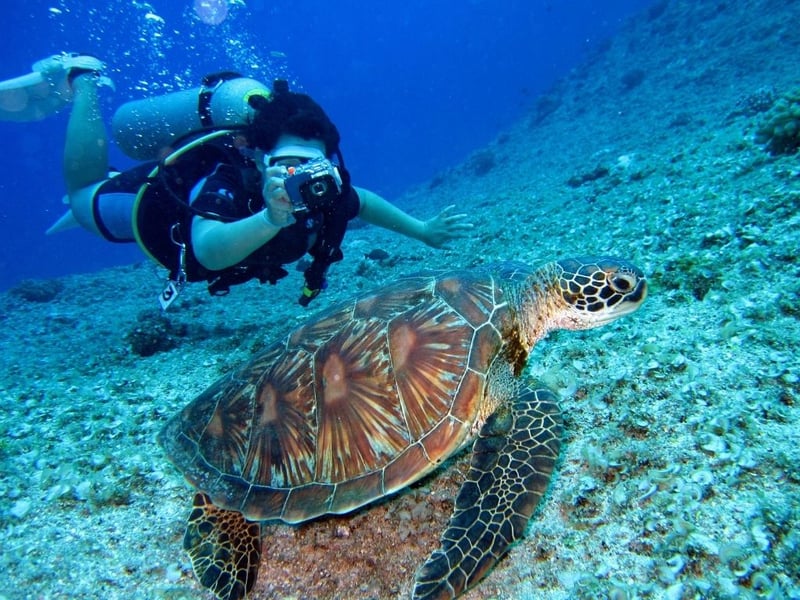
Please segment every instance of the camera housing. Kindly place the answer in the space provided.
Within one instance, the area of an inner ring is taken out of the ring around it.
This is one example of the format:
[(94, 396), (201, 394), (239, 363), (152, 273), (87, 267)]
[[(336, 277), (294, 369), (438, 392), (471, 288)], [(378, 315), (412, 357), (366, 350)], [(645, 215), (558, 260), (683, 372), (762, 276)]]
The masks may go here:
[(330, 206), (339, 197), (342, 187), (342, 180), (337, 167), (324, 157), (320, 157), (303, 164), (288, 169), (289, 174), (284, 181), (285, 188), (293, 207), (293, 213), (301, 213)]

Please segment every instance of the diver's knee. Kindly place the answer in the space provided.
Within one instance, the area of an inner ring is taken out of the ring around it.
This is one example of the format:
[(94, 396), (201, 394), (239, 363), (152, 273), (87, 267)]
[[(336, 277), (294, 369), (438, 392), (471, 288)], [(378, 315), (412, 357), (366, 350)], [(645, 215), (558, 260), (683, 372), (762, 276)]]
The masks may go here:
[(133, 208), (137, 194), (128, 191), (113, 189), (101, 189), (109, 180), (105, 180), (71, 192), (68, 196), (71, 211), (76, 222), (85, 229), (110, 241), (119, 242), (125, 242), (134, 241), (135, 237), (133, 229)]
[(74, 218), (81, 227), (97, 235), (103, 236), (101, 230), (96, 221), (94, 206), (95, 206), (95, 196), (98, 189), (104, 182), (102, 181), (97, 183), (71, 191), (68, 195), (69, 205)]

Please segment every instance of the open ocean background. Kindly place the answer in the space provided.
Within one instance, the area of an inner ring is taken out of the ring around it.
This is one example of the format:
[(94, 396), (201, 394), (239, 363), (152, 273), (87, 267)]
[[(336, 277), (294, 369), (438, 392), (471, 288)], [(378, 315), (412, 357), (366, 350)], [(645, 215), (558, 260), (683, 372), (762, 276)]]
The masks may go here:
[[(0, 80), (26, 74), (34, 61), (64, 50), (97, 55), (107, 63), (117, 91), (104, 96), (108, 124), (115, 108), (127, 100), (194, 87), (206, 73), (232, 69), (269, 84), (275, 76), (285, 78), (321, 103), (343, 134), (343, 153), (356, 183), (394, 200), (410, 187), (463, 160), (532, 107), (536, 97), (610, 38), (626, 17), (652, 3), (647, 0), (610, 0), (599, 4), (590, 0), (422, 1), (364, 3), (356, 0), (284, 2), (228, 1), (226, 18), (216, 26), (202, 22), (203, 10), (190, 0), (141, 2), (129, 0), (94, 2), (29, 0), (5, 5)], [(139, 261), (143, 256), (134, 245), (114, 245), (77, 230), (46, 237), (43, 232), (64, 212), (61, 164), (67, 111), (39, 123), (0, 123), (0, 197), (0, 290), (25, 279), (51, 277)], [(135, 164), (121, 153), (112, 151), (112, 165), (122, 169)], [(423, 207), (405, 206), (417, 214), (431, 214)], [(210, 0), (206, 6), (224, 5), (225, 0)]]
[[(599, 330), (555, 332), (533, 347), (525, 373), (557, 394), (564, 415), (565, 443), (546, 494), (519, 544), (463, 600), (800, 600), (800, 51), (800, 4), (795, 0), (658, 0), (654, 2), (312, 2), (227, 4), (228, 18), (215, 27), (200, 22), (190, 1), (77, 3), (28, 1), (3, 4), (0, 78), (22, 75), (33, 61), (64, 49), (95, 53), (107, 61), (118, 91), (103, 96), (107, 117), (125, 100), (192, 87), (208, 72), (231, 68), (265, 81), (279, 75), (320, 101), (338, 124), (353, 177), (423, 219), (454, 203), (474, 221), (474, 229), (444, 249), (434, 249), (376, 227), (353, 227), (341, 247), (346, 258), (331, 268), (328, 289), (306, 309), (296, 303), (303, 275), (293, 268), (277, 286), (244, 283), (223, 298), (209, 296), (204, 284), (190, 284), (166, 314), (156, 303), (166, 275), (132, 245), (116, 246), (78, 230), (45, 238), (44, 230), (63, 213), (61, 169), (66, 113), (38, 123), (0, 123), (3, 176), (0, 180), (0, 425), (0, 600), (194, 600), (212, 598), (197, 582), (181, 544), (193, 492), (155, 441), (165, 422), (216, 381), (341, 302), (422, 269), (470, 269), (509, 259), (533, 265), (568, 256), (615, 255), (629, 259), (647, 274), (649, 295), (641, 310)], [(468, 449), (403, 491), (345, 515), (329, 516), (298, 525), (265, 523), (261, 573), (249, 600), (408, 600), (416, 569), (438, 544), (470, 457)], [(119, 168), (133, 164), (116, 150), (113, 159)]]

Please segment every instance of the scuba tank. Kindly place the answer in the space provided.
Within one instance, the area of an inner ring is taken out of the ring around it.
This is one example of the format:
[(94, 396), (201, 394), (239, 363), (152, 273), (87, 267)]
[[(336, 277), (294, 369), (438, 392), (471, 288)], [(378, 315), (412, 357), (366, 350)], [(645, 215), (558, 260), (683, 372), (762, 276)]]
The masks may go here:
[(187, 90), (171, 93), (161, 96), (132, 101), (121, 105), (112, 118), (113, 139), (125, 154), (136, 160), (159, 160), (172, 151), (171, 144), (178, 138), (193, 131), (215, 126), (234, 126), (247, 124), (254, 113), (248, 102), (253, 95), (269, 97), (271, 92), (266, 86), (258, 81), (229, 71), (204, 77), (202, 86)]

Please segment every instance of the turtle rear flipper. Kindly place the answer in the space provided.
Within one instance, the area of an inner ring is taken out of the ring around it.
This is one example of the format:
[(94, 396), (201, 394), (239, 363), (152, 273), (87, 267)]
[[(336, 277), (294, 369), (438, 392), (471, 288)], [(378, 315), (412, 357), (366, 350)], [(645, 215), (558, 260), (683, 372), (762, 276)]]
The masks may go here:
[(525, 388), (509, 410), (498, 409), (485, 423), (474, 445), (471, 468), (457, 497), (454, 512), (441, 539), (441, 547), (433, 552), (417, 573), (413, 596), (414, 600), (430, 600), (456, 597), (480, 581), (500, 559), (512, 543), (521, 537), (531, 516), (547, 487), (560, 448), (562, 425), (556, 397), (550, 390)]
[(214, 505), (206, 494), (197, 493), (194, 498), (192, 511), (189, 517), (184, 538), (184, 548), (190, 557), (194, 571), (199, 581), (221, 600), (238, 600), (245, 597), (256, 581), (261, 557), (260, 524), (246, 519), (241, 513), (222, 509)]

